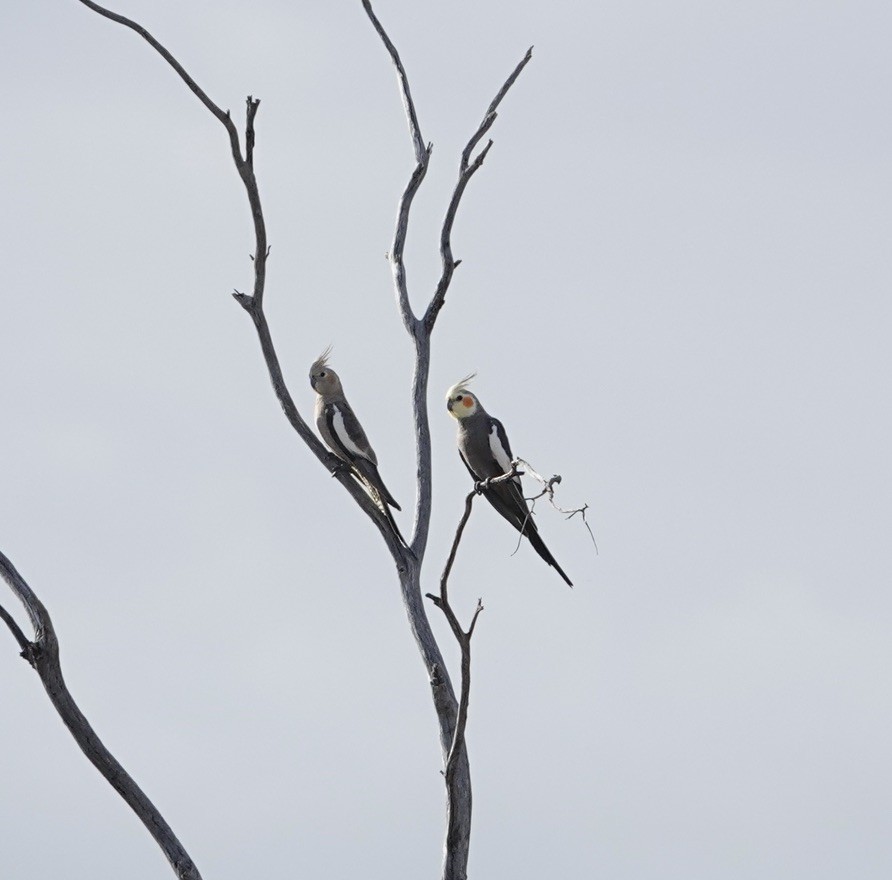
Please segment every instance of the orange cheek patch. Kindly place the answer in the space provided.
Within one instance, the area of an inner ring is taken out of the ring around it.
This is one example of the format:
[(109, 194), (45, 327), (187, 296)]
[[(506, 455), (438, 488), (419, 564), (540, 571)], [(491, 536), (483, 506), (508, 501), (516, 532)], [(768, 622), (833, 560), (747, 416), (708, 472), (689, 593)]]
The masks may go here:
[(462, 401), (462, 405), (467, 408), (471, 408), (474, 404), (473, 398), (469, 396), (465, 396)]

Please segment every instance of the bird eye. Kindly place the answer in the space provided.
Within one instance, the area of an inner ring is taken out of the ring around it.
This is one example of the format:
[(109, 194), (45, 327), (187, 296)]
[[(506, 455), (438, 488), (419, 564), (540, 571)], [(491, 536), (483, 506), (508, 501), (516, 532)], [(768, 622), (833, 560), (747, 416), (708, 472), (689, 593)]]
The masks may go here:
[(463, 395), (459, 395), (461, 394), (457, 395), (456, 400), (460, 401), (463, 399)]
[(326, 372), (325, 371), (321, 371), (319, 374), (319, 377), (322, 378), (326, 376)]

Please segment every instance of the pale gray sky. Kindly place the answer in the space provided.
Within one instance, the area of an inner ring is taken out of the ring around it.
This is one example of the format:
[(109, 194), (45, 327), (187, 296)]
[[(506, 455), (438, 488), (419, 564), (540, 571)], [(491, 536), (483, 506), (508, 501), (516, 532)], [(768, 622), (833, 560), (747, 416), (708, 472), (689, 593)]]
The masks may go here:
[[(470, 873), (474, 878), (658, 880), (887, 878), (892, 870), (890, 640), (892, 211), (891, 6), (878, 2), (415, 2), (377, 0), (376, 9), (402, 52), (434, 162), (415, 209), (407, 256), (415, 305), (428, 299), (438, 272), (437, 231), (463, 146), (501, 82), (532, 43), (535, 58), (502, 106), (489, 159), (469, 189), (453, 236), (460, 267), (436, 333), (431, 381), (436, 497), (427, 573), (433, 587), (468, 489), (441, 394), (474, 368), (483, 404), (505, 422), (516, 451), (546, 473), (563, 473), (562, 502), (590, 502), (600, 556), (579, 524), (542, 511), (540, 530), (577, 587), (571, 592), (499, 519), (479, 506), (454, 573), (453, 598), (465, 616), (482, 595), (469, 735), (475, 806)], [(251, 323), (228, 293), (250, 287), (251, 220), (222, 129), (141, 39), (73, 2), (0, 4), (0, 63), (5, 90), (1, 221), (3, 413), (0, 544), (52, 611), (70, 687), (104, 740), (162, 809), (208, 880), (245, 877), (414, 878), (438, 876), (444, 801), (433, 711), (384, 545), (290, 430), (272, 395)], [(413, 494), (412, 436), (407, 406), (412, 350), (396, 314), (386, 260), (397, 199), (413, 163), (391, 65), (359, 4), (130, 0), (116, 8), (152, 29), (218, 103), (240, 116), (246, 94), (261, 97), (256, 161), (272, 246), (266, 307), (293, 394), (309, 416), (308, 365), (326, 344), (377, 451), (386, 483), (409, 510)], [(144, 829), (77, 750), (9, 636), (0, 632), (0, 875), (11, 878), (166, 878), (170, 871)], [(456, 659), (447, 627), (430, 611), (445, 649)]]

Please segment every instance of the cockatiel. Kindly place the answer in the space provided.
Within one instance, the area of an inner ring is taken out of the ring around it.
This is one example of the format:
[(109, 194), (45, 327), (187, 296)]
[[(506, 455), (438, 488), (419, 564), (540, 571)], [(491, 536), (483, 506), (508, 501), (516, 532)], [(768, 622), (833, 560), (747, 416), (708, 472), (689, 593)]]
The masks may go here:
[[(511, 472), (513, 456), (503, 424), (485, 410), (476, 396), (468, 391), (467, 385), (474, 376), (473, 374), (450, 388), (447, 394), (447, 410), (458, 422), (458, 446), (460, 457), (475, 481), (480, 482)], [(572, 587), (572, 583), (551, 554), (541, 538), (522, 491), (520, 478), (515, 476), (507, 481), (495, 484), (483, 490), (483, 494), (496, 510), (518, 530), (527, 537), (535, 550), (550, 566), (554, 567), (566, 583)]]
[(316, 424), (321, 436), (333, 453), (349, 465), (366, 488), (369, 494), (385, 515), (401, 541), (405, 542), (388, 507), (402, 510), (385, 485), (378, 471), (377, 457), (369, 442), (363, 429), (346, 398), (339, 377), (328, 365), (330, 346), (317, 359), (310, 368), (310, 384), (316, 393), (315, 414)]

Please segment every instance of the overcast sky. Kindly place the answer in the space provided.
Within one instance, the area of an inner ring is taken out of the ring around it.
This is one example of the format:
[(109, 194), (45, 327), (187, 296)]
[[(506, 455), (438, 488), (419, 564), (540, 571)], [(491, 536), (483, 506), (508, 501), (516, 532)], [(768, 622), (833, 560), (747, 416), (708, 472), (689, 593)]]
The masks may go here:
[[(545, 474), (561, 473), (560, 502), (589, 505), (599, 556), (581, 525), (542, 508), (538, 527), (576, 587), (569, 590), (489, 507), (476, 507), (453, 577), (453, 601), (466, 619), (479, 595), (487, 607), (477, 626), (469, 744), (474, 786), (473, 878), (656, 880), (887, 878), (892, 870), (892, 722), (890, 389), (892, 296), (892, 8), (886, 1), (608, 2), (377, 1), (376, 10), (402, 52), (434, 163), (415, 205), (406, 261), (414, 304), (423, 308), (438, 278), (438, 231), (463, 146), (502, 82), (532, 43), (535, 57), (502, 106), (488, 160), (469, 188), (453, 236), (459, 268), (436, 331), (431, 378), (435, 503), (425, 578), (434, 587), (469, 485), (442, 400), (446, 387), (473, 369), (481, 402), (505, 423), (515, 450)], [(1, 234), (0, 545), (48, 606), (59, 632), (67, 682), (100, 735), (165, 814), (205, 877), (436, 878), (444, 828), (437, 730), (425, 675), (405, 621), (391, 562), (376, 532), (292, 433), (273, 396), (251, 322), (229, 293), (251, 288), (251, 220), (222, 128), (138, 36), (69, 1), (0, 4), (0, 72), (4, 93)], [(146, 25), (241, 124), (245, 95), (261, 97), (255, 160), (271, 243), (266, 309), (291, 389), (306, 418), (313, 408), (306, 368), (326, 344), (378, 455), (384, 480), (407, 512), (413, 505), (413, 440), (408, 406), (412, 349), (397, 316), (387, 262), (397, 199), (412, 169), (412, 152), (390, 62), (358, 2), (129, 0), (114, 8)], [(6, 631), (0, 632), (0, 876), (151, 880), (171, 873), (145, 829), (80, 754)], [(450, 633), (434, 608), (431, 620), (456, 670)], [(1, 602), (26, 622), (8, 592)]]

